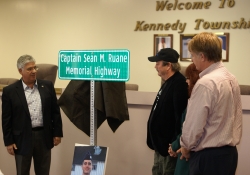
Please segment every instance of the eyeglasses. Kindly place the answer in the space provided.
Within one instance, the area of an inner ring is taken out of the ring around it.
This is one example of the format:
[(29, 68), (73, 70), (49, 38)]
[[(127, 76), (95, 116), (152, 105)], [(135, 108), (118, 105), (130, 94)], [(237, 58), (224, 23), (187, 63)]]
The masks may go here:
[(39, 69), (36, 65), (35, 67), (30, 67), (26, 69), (26, 71), (31, 72), (34, 70), (37, 71)]

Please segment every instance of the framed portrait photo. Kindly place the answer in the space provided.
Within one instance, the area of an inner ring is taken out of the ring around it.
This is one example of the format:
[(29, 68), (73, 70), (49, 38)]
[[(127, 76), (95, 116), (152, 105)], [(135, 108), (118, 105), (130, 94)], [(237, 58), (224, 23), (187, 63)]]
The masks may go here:
[(173, 46), (173, 34), (154, 34), (154, 48), (153, 46), (154, 52), (153, 52), (155, 56), (161, 49), (166, 48), (172, 48)]
[(110, 148), (106, 147), (98, 146), (94, 146), (76, 143), (75, 145), (73, 161), (71, 168), (71, 175), (75, 175), (92, 174), (97, 175), (95, 174), (101, 175), (105, 175), (106, 166), (107, 162), (108, 150)]
[[(191, 56), (189, 51), (188, 50), (188, 42), (197, 34), (181, 34), (180, 37), (180, 60), (183, 61), (191, 61)], [(222, 61), (224, 62), (228, 62), (229, 60), (229, 33), (214, 33), (221, 39), (222, 45)]]
[(180, 61), (191, 61), (191, 56), (189, 51), (188, 50), (188, 42), (197, 34), (181, 34), (180, 37)]
[(219, 38), (221, 40), (222, 44), (222, 61), (225, 62), (229, 62), (229, 33), (215, 33)]

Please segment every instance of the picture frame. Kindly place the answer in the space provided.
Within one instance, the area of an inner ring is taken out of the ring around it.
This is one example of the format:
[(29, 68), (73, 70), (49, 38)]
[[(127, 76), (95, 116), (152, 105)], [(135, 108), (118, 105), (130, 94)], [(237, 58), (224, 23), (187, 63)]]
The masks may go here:
[(221, 39), (222, 43), (222, 61), (225, 62), (229, 62), (229, 33), (214, 33)]
[(155, 56), (162, 48), (172, 48), (173, 46), (173, 34), (154, 34), (154, 41), (153, 52)]
[[(180, 37), (180, 61), (192, 61), (191, 58), (191, 56), (188, 50), (188, 41), (192, 39), (196, 34), (181, 34)], [(229, 33), (214, 33), (221, 39), (222, 43), (222, 61), (225, 62), (229, 62)]]
[(188, 42), (197, 34), (181, 34), (180, 37), (180, 61), (192, 61), (191, 58), (190, 52), (188, 50)]

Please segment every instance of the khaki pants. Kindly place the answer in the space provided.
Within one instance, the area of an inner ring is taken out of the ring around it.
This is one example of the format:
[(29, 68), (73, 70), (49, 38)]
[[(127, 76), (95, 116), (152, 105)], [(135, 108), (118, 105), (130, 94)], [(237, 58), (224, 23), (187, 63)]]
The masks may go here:
[(161, 156), (158, 152), (155, 152), (154, 157), (154, 164), (152, 168), (152, 175), (174, 175), (175, 168), (176, 164), (177, 158), (169, 156), (165, 157)]

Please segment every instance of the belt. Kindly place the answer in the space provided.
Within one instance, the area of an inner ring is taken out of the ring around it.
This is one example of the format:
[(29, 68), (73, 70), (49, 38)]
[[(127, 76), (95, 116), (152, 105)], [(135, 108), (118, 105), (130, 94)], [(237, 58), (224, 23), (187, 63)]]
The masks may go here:
[(43, 130), (44, 127), (36, 127), (32, 128), (32, 131), (38, 131)]

